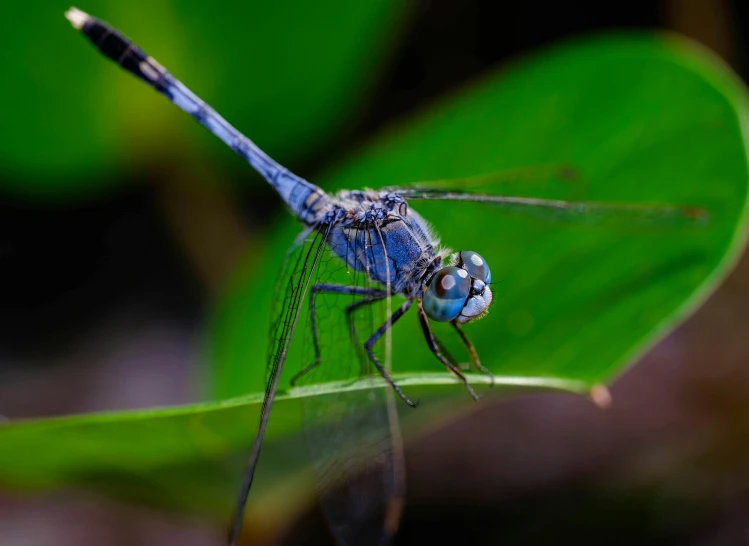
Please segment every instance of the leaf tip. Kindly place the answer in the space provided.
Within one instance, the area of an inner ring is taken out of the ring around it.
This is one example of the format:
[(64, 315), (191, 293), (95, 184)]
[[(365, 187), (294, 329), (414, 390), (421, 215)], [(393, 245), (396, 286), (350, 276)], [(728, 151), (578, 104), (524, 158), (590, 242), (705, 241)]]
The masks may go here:
[(608, 409), (612, 403), (612, 397), (610, 392), (606, 386), (602, 384), (594, 384), (589, 391), (589, 395), (593, 403), (601, 409)]

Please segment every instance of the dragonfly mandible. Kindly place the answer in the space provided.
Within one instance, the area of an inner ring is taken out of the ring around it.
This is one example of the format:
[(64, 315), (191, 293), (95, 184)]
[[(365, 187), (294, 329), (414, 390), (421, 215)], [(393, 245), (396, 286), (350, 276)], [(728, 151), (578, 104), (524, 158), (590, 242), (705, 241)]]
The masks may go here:
[[(73, 7), (65, 13), (68, 20), (104, 54), (189, 114), (248, 162), (274, 188), (304, 229), (288, 253), (281, 275), (271, 326), (266, 388), (258, 426), (230, 525), (229, 545), (236, 545), (274, 399), (305, 298), (309, 301), (307, 358), (290, 383), (311, 383), (338, 378), (358, 378), (366, 387), (339, 393), (333, 399), (309, 398), (304, 405), (305, 436), (316, 471), (321, 504), (339, 544), (386, 546), (398, 528), (404, 493), (403, 464), (395, 396), (412, 408), (417, 405), (391, 377), (390, 335), (392, 326), (414, 307), (429, 351), (478, 400), (460, 365), (433, 333), (429, 321), (450, 323), (468, 353), (473, 369), (491, 377), (461, 326), (486, 315), (493, 300), (490, 268), (482, 256), (471, 249), (454, 253), (442, 246), (430, 225), (408, 204), (415, 200), (469, 201), (566, 218), (613, 218), (662, 222), (689, 222), (702, 219), (702, 210), (688, 207), (594, 202), (577, 202), (473, 193), (460, 189), (472, 183), (445, 181), (371, 190), (342, 191), (331, 195), (277, 163), (141, 49), (110, 26)], [(345, 329), (332, 318), (336, 312), (345, 315)], [(393, 296), (403, 296), (403, 302), (393, 309)]]

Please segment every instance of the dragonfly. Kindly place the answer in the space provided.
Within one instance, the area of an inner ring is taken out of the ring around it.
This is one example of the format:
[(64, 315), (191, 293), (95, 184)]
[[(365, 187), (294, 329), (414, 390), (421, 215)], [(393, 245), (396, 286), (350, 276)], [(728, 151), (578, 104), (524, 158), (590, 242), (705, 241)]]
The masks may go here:
[[(486, 260), (475, 250), (453, 252), (442, 246), (432, 226), (409, 205), (413, 201), (437, 200), (480, 203), (512, 210), (564, 218), (590, 220), (610, 219), (677, 223), (704, 220), (703, 210), (684, 206), (553, 200), (466, 191), (482, 185), (482, 177), (348, 191), (330, 194), (277, 163), (139, 47), (108, 24), (72, 7), (66, 14), (67, 20), (106, 56), (186, 112), (238, 154), (274, 188), (303, 229), (289, 251), (280, 274), (271, 319), (266, 388), (256, 432), (229, 527), (228, 545), (233, 546), (239, 541), (244, 514), (273, 405), (305, 301), (308, 305), (306, 336), (299, 371), (290, 378), (290, 385), (313, 385), (333, 379), (355, 379), (356, 388), (341, 389), (332, 397), (316, 396), (305, 398), (302, 411), (307, 449), (315, 467), (318, 496), (336, 541), (342, 545), (387, 546), (397, 531), (404, 500), (403, 456), (396, 401), (415, 408), (417, 404), (392, 377), (391, 329), (408, 311), (415, 310), (428, 349), (476, 401), (479, 397), (464, 374), (467, 366), (492, 379), (491, 373), (483, 364), (462, 326), (485, 316), (493, 302), (492, 275)], [(450, 324), (471, 361), (462, 365), (434, 333), (431, 322)]]

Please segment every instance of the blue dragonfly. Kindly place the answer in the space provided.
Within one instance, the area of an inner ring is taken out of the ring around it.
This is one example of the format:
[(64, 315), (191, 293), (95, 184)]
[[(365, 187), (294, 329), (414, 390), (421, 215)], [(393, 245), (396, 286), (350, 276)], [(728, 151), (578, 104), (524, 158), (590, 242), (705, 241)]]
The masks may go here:
[[(472, 368), (492, 379), (461, 326), (486, 315), (493, 299), (491, 270), (482, 255), (469, 249), (454, 253), (440, 245), (434, 230), (408, 203), (419, 200), (470, 201), (548, 217), (583, 221), (613, 221), (679, 224), (705, 220), (704, 212), (694, 207), (552, 200), (471, 192), (491, 180), (502, 180), (503, 174), (461, 180), (428, 182), (373, 190), (340, 191), (333, 196), (278, 164), (141, 49), (109, 25), (73, 7), (65, 13), (68, 20), (104, 54), (193, 117), (250, 164), (276, 191), (304, 229), (289, 250), (279, 278), (270, 330), (266, 388), (258, 426), (230, 525), (228, 543), (233, 546), (238, 543), (246, 505), (274, 400), (300, 318), (306, 321), (300, 367), (289, 381), (293, 385), (314, 385), (335, 380), (351, 380), (350, 387), (338, 389), (334, 395), (306, 397), (302, 412), (307, 447), (314, 466), (319, 500), (336, 539), (341, 545), (387, 546), (398, 528), (404, 497), (404, 472), (396, 397), (411, 408), (417, 405), (391, 377), (391, 327), (414, 307), (428, 349), (475, 400), (479, 398), (465, 376), (465, 368), (435, 335), (429, 321), (450, 323), (468, 355)], [(402, 296), (403, 302), (394, 307), (393, 296)], [(308, 313), (302, 313), (305, 299), (308, 303)], [(564, 177), (562, 169), (551, 169)]]

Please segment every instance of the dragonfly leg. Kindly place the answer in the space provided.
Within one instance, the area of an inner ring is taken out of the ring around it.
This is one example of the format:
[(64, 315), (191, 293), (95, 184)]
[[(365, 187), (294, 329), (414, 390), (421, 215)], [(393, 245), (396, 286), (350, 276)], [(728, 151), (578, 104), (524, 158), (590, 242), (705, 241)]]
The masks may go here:
[(298, 380), (320, 364), (321, 356), (318, 337), (316, 307), (316, 295), (325, 293), (336, 294), (361, 295), (367, 297), (364, 301), (368, 301), (368, 298), (374, 298), (381, 299), (387, 294), (382, 290), (370, 288), (333, 284), (319, 283), (312, 286), (310, 293), (309, 305), (310, 309), (310, 324), (313, 340), (313, 345), (315, 357), (314, 361), (292, 377), (290, 381), (291, 386), (294, 386)]
[(408, 299), (385, 322), (374, 332), (364, 344), (364, 348), (369, 358), (385, 381), (389, 384), (405, 403), (412, 407), (416, 407), (418, 404), (410, 400), (402, 391), (382, 365), (377, 360), (372, 351), (374, 345), (384, 333), (388, 331), (392, 326), (410, 307), (414, 300)]
[(473, 364), (476, 369), (490, 378), (492, 387), (494, 384), (494, 375), (485, 367), (481, 363), (477, 351), (465, 333), (460, 327), (460, 326), (456, 321), (452, 321), (451, 323), (459, 335), (471, 358)]
[(363, 348), (360, 342), (354, 321), (353, 320), (353, 314), (356, 310), (385, 298), (387, 296), (387, 292), (383, 291), (378, 291), (378, 292), (361, 300), (352, 303), (346, 307), (346, 319), (350, 334), (353, 346), (356, 347), (360, 355)]
[(461, 363), (454, 357), (452, 355), (437, 336), (432, 331), (432, 335), (436, 343), (440, 353), (454, 366), (463, 371), (469, 369), (470, 365), (466, 363)]
[(420, 303), (418, 309), (419, 318), (427, 344), (432, 352), (443, 365), (460, 379), (474, 400), (478, 400), (480, 398), (473, 389), (463, 374), (458, 367), (441, 353), (437, 342), (429, 326), (428, 319)]

